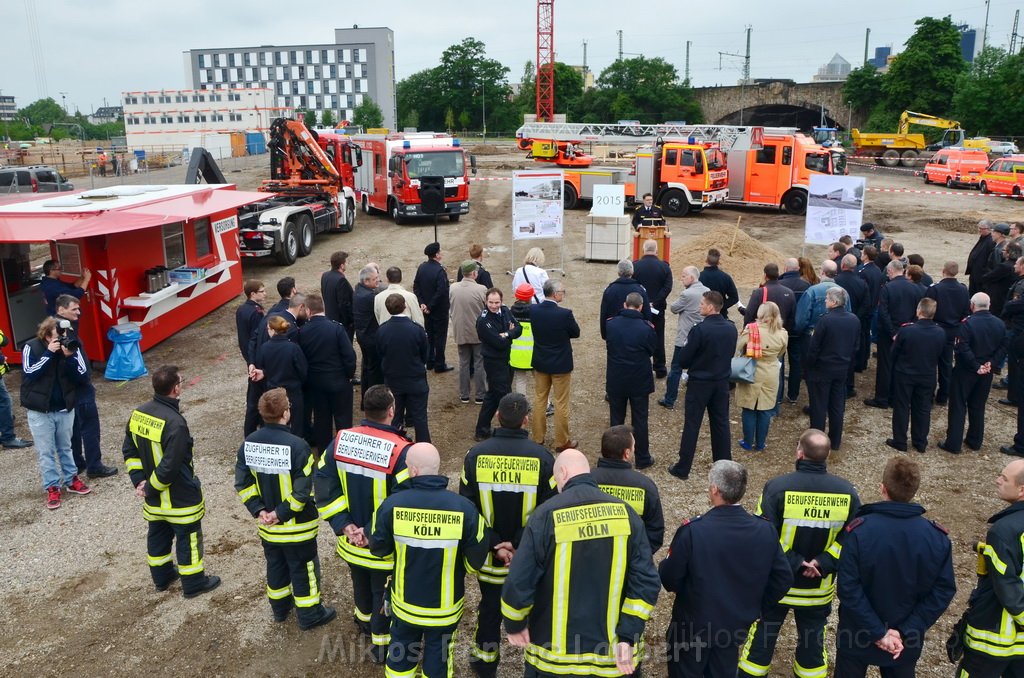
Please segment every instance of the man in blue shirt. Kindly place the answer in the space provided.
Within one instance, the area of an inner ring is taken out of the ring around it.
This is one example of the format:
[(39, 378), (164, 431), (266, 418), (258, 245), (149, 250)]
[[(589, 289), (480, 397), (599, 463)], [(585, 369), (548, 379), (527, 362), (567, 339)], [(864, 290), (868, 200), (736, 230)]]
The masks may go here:
[(52, 316), (56, 314), (56, 298), (62, 294), (68, 294), (79, 300), (86, 293), (88, 285), (91, 279), (91, 272), (88, 268), (84, 269), (82, 275), (72, 283), (68, 283), (60, 279), (62, 268), (60, 263), (54, 260), (46, 260), (43, 265), (43, 278), (39, 283), (45, 299), (47, 315)]

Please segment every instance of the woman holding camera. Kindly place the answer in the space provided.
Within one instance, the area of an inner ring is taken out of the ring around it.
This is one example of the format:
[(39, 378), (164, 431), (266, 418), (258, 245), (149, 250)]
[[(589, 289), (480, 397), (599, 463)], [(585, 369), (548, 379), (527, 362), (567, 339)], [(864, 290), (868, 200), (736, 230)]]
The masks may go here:
[(23, 377), (21, 389), (21, 405), (27, 409), (27, 420), (34, 439), (43, 486), (47, 493), (46, 508), (55, 509), (61, 507), (61, 485), (66, 486), (68, 492), (83, 495), (92, 491), (78, 477), (71, 446), (77, 387), (87, 379), (87, 365), (80, 349), (59, 337), (57, 319), (48, 317), (39, 324), (35, 338), (29, 341), (23, 349)]

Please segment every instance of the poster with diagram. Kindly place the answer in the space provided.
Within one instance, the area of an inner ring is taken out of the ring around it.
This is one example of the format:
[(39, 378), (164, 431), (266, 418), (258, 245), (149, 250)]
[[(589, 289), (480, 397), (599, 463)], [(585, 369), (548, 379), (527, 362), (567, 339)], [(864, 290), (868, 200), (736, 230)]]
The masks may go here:
[(856, 241), (860, 236), (859, 228), (862, 222), (866, 180), (862, 177), (812, 174), (810, 178), (809, 195), (805, 224), (805, 242), (809, 244), (818, 244), (827, 245), (837, 241), (844, 235), (849, 235)]
[(512, 189), (513, 193), (512, 212), (513, 240), (561, 238), (563, 234), (563, 203), (562, 190), (564, 178), (562, 171), (543, 170), (535, 171), (513, 171)]

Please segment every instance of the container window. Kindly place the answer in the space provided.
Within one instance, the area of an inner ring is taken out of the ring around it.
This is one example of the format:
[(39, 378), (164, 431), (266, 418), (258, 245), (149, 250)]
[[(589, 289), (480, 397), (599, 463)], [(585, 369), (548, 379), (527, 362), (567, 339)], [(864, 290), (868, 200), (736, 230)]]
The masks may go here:
[(165, 225), (162, 228), (164, 253), (165, 257), (165, 266), (170, 269), (176, 268), (185, 265), (186, 261), (185, 256), (185, 247), (182, 223)]
[(61, 270), (62, 274), (79, 277), (82, 273), (81, 255), (79, 245), (71, 243), (57, 243), (56, 247), (57, 253), (57, 257), (61, 265)]
[(193, 231), (194, 235), (197, 259), (202, 260), (212, 254), (210, 222), (209, 218), (203, 218), (193, 221)]

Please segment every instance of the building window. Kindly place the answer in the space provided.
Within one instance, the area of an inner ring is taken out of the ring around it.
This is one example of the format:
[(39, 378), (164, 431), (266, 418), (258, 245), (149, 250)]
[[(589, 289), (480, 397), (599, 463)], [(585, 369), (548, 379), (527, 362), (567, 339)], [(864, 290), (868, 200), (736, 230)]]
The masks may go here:
[(207, 116), (204, 114), (197, 114), (195, 117), (195, 122), (198, 122), (203, 123), (207, 122)]
[(190, 116), (184, 115), (179, 115), (177, 118), (177, 122), (180, 123), (189, 123), (190, 121)]
[(211, 230), (209, 218), (204, 217), (193, 222), (193, 230), (195, 242), (197, 260), (201, 260), (211, 255), (212, 251), (210, 237)]
[(166, 267), (172, 269), (184, 266), (186, 262), (183, 228), (181, 223), (164, 225), (162, 229), (164, 254)]
[(174, 120), (172, 116), (161, 116), (160, 121), (161, 124), (172, 124)]
[(240, 94), (236, 93), (229, 93), (228, 96), (228, 100), (231, 101), (240, 101)]
[(171, 97), (167, 95), (160, 95), (158, 98), (158, 103), (164, 104), (168, 104), (171, 103)]
[(200, 54), (197, 58), (197, 65), (199, 68), (203, 68), (207, 66), (207, 62), (206, 55)]
[(144, 116), (143, 120), (143, 124), (147, 124), (148, 125), (152, 124), (156, 124), (156, 117), (154, 116)]
[(242, 119), (242, 115), (239, 113), (230, 113), (229, 116), (229, 120), (233, 122), (240, 122)]

